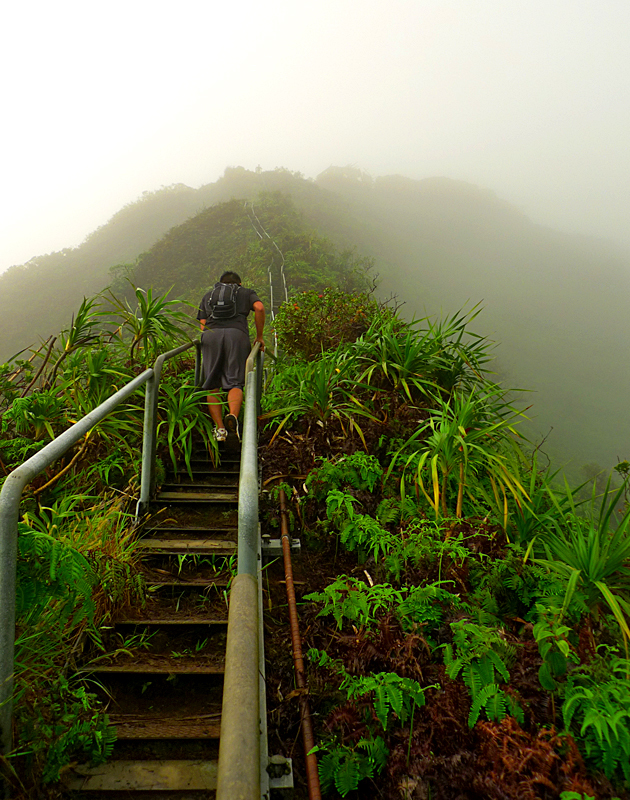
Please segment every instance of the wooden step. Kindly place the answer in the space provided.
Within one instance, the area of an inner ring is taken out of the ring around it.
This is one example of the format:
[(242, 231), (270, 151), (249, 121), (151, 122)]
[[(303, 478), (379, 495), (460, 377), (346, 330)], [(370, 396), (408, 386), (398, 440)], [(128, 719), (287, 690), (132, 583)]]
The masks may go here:
[(193, 588), (202, 589), (214, 587), (223, 589), (229, 585), (228, 579), (221, 579), (217, 580), (209, 579), (187, 579), (176, 580), (178, 579), (159, 581), (145, 579), (150, 590), (154, 592), (159, 589), (176, 588)]
[(224, 673), (224, 659), (222, 655), (221, 661), (216, 662), (202, 661), (193, 657), (176, 658), (172, 657), (154, 657), (154, 661), (142, 661), (138, 659), (124, 663), (120, 663), (112, 665), (101, 665), (97, 664), (79, 670), (80, 673), (99, 674), (126, 674), (149, 675), (220, 675)]
[(187, 625), (220, 626), (227, 625), (228, 618), (206, 617), (193, 617), (179, 616), (170, 618), (162, 618), (156, 617), (152, 618), (130, 617), (115, 620), (114, 625), (136, 625), (159, 626)]
[(155, 502), (161, 503), (165, 502), (170, 503), (211, 503), (213, 504), (238, 503), (238, 492), (213, 492), (191, 491), (163, 491), (158, 493)]
[(187, 538), (205, 537), (203, 538), (223, 537), (226, 539), (233, 536), (235, 540), (238, 534), (238, 526), (223, 527), (193, 526), (185, 526), (179, 527), (166, 525), (153, 528), (146, 529), (145, 534), (145, 538), (150, 535), (159, 535), (160, 537), (166, 534), (181, 535)]
[[(190, 462), (191, 466), (200, 465), (210, 466), (219, 469), (223, 467), (236, 465), (240, 466), (241, 458), (240, 451), (226, 451), (221, 454), (219, 463), (215, 466), (209, 458), (204, 458), (204, 453), (193, 453)], [(186, 471), (186, 466), (185, 462), (177, 462), (177, 471)]]
[(73, 791), (133, 792), (144, 791), (215, 791), (217, 784), (217, 761), (179, 760), (144, 761), (114, 760), (97, 767), (75, 766), (65, 773), (64, 782), (67, 788)]
[(139, 549), (148, 554), (154, 554), (177, 555), (181, 554), (214, 555), (231, 555), (237, 552), (237, 543), (229, 540), (200, 539), (144, 538), (139, 542)]
[(110, 724), (116, 727), (118, 740), (143, 739), (159, 740), (164, 739), (196, 739), (219, 738), (220, 734), (220, 726), (221, 712), (219, 710), (213, 713), (196, 715), (191, 717), (161, 717), (156, 714), (139, 715), (135, 714), (109, 714)]
[[(207, 462), (193, 460), (191, 463), (191, 470), (194, 474), (235, 475), (239, 475), (240, 471), (240, 460), (219, 465), (215, 467)], [(185, 467), (177, 470), (177, 475), (187, 475), (188, 473)]]
[(184, 490), (189, 491), (198, 491), (205, 492), (218, 490), (219, 492), (238, 493), (237, 480), (232, 478), (226, 478), (226, 480), (230, 480), (230, 484), (216, 482), (199, 482), (196, 480), (192, 482), (188, 481), (174, 482), (166, 482), (162, 484), (160, 492), (176, 492)]

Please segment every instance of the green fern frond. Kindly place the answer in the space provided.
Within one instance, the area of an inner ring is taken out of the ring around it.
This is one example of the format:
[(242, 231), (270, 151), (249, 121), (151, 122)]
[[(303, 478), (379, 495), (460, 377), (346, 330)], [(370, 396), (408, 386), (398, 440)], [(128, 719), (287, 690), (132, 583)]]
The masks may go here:
[(357, 761), (353, 757), (349, 757), (340, 763), (335, 772), (335, 786), (343, 798), (350, 792), (358, 788), (360, 777), (360, 772)]

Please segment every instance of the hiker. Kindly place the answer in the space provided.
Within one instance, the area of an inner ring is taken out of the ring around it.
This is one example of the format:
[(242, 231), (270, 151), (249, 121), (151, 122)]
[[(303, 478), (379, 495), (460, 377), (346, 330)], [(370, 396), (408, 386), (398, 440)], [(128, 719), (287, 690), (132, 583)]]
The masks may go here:
[[(240, 275), (232, 271), (227, 271), (222, 274), (219, 282), (202, 298), (197, 316), (200, 322), (204, 380), (202, 387), (209, 391), (207, 398), (211, 417), (215, 425), (214, 435), (217, 442), (226, 442), (232, 447), (240, 441), (238, 418), (242, 404), (246, 362), (251, 349), (250, 345), (247, 320), (248, 314), (254, 310), (257, 341), (264, 352), (263, 332), (265, 320), (265, 312), (263, 304), (254, 290), (242, 287)], [(226, 391), (229, 411), (224, 422), (219, 394), (222, 390)]]

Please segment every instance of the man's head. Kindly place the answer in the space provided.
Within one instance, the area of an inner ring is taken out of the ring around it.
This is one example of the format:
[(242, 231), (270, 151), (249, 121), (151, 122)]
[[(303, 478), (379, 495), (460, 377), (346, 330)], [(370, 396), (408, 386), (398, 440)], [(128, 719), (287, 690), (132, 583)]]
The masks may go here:
[(241, 278), (236, 272), (232, 271), (226, 271), (221, 275), (220, 280), (221, 283), (231, 284), (232, 283), (241, 284)]

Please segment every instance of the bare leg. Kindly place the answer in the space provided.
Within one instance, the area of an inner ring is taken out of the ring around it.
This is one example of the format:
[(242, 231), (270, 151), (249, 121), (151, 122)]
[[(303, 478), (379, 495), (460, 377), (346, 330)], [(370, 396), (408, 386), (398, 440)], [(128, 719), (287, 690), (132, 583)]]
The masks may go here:
[(238, 418), (241, 409), (243, 398), (243, 390), (235, 387), (229, 390), (227, 395), (228, 399), (229, 413)]
[(207, 397), (210, 415), (217, 428), (223, 428), (222, 409), (222, 403), (219, 394), (208, 394)]

